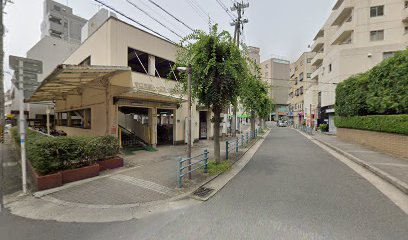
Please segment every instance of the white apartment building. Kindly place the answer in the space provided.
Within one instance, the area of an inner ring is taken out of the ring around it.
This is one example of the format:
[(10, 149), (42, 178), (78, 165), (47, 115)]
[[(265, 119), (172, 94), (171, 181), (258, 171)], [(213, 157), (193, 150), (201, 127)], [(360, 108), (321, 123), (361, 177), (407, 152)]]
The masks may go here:
[(356, 74), (369, 70), (386, 58), (391, 56), (397, 51), (405, 49), (408, 44), (408, 0), (338, 0), (332, 9), (332, 13), (319, 31), (314, 39), (314, 43), (310, 49), (316, 54), (312, 61), (312, 65), (315, 69), (311, 77), (313, 81), (318, 81), (318, 102), (317, 107), (319, 123), (328, 122), (331, 133), (336, 131), (333, 121), (336, 84), (346, 79), (350, 76)]
[(311, 80), (312, 69), (311, 62), (315, 54), (316, 53), (310, 52), (304, 52), (298, 59), (297, 61), (291, 64), (290, 69), (290, 80), (288, 83), (289, 87), (288, 102), (289, 112), (288, 116), (294, 126), (302, 125), (304, 121), (308, 126), (311, 126), (314, 119), (315, 112), (311, 111), (310, 106), (316, 106), (317, 102), (317, 97), (316, 90), (317, 82)]
[(51, 36), (62, 39), (69, 42), (79, 44), (81, 43), (81, 32), (82, 28), (86, 23), (88, 21), (74, 14), (72, 8), (69, 7), (51, 0), (44, 0), (44, 16), (43, 21), (41, 25), (41, 36)]

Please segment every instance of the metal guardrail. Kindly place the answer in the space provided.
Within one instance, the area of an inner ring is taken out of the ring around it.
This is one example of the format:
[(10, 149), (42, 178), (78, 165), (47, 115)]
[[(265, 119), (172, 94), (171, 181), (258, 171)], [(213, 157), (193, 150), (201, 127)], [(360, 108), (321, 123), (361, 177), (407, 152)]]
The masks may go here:
[(247, 132), (245, 135), (241, 135), (240, 139), (238, 136), (236, 139), (228, 141), (226, 141), (226, 160), (230, 159), (229, 158), (230, 152), (231, 154), (234, 149), (236, 160), (238, 157), (239, 147), (241, 147), (243, 148), (249, 144), (250, 139), (254, 139), (258, 136), (259, 132), (259, 129), (255, 129), (255, 131), (250, 131), (250, 133)]
[[(189, 175), (193, 172), (199, 169), (204, 167), (204, 173), (207, 173), (208, 167), (209, 152), (206, 148), (203, 154), (198, 155), (190, 158), (185, 158), (179, 157), (178, 160), (178, 187), (182, 189), (182, 184), (183, 178), (184, 176)], [(203, 162), (203, 164), (191, 170), (190, 171), (191, 167), (198, 164)], [(186, 162), (191, 163), (184, 166), (182, 165)], [(198, 161), (193, 162), (190, 160), (194, 160), (199, 159)], [(189, 171), (185, 172), (182, 171), (186, 169), (190, 170)]]
[(299, 125), (301, 126), (296, 126), (298, 130), (299, 130), (309, 135), (313, 135), (313, 128), (309, 127), (310, 126)]

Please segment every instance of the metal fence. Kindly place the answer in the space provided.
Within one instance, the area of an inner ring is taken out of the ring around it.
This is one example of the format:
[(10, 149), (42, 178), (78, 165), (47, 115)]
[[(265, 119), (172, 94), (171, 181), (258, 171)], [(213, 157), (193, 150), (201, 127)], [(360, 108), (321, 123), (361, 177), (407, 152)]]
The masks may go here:
[(240, 147), (242, 148), (246, 147), (249, 143), (251, 139), (255, 139), (258, 135), (259, 133), (259, 129), (255, 129), (255, 131), (251, 131), (246, 133), (235, 139), (234, 140), (226, 141), (226, 160), (228, 160), (230, 156), (230, 154), (235, 153), (235, 157), (237, 160), (238, 156), (239, 149)]
[(297, 129), (307, 134), (312, 135), (313, 135), (313, 128), (312, 128), (308, 126), (300, 125), (301, 126), (297, 126)]
[[(204, 173), (207, 173), (208, 167), (208, 162), (209, 150), (205, 149), (203, 154), (198, 155), (190, 158), (186, 158), (184, 159), (181, 157), (178, 158), (178, 187), (182, 189), (182, 184), (183, 178), (184, 176), (189, 175), (190, 180), (191, 178), (191, 173), (192, 173), (197, 170), (204, 167)], [(201, 163), (203, 164), (201, 165), (200, 165), (192, 169), (193, 165), (194, 166)], [(187, 165), (182, 166), (184, 165), (182, 164), (186, 162), (187, 162)], [(183, 170), (187, 169), (188, 171), (187, 172), (183, 171)], [(196, 160), (195, 162), (192, 160)]]

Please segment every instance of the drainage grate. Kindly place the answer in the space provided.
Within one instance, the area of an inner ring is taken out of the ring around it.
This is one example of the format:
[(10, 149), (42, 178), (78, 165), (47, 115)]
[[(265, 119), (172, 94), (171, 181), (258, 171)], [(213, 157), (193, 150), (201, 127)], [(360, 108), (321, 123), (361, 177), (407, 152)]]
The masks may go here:
[(199, 188), (192, 194), (200, 197), (205, 197), (209, 195), (210, 193), (214, 191), (214, 189), (202, 187)]

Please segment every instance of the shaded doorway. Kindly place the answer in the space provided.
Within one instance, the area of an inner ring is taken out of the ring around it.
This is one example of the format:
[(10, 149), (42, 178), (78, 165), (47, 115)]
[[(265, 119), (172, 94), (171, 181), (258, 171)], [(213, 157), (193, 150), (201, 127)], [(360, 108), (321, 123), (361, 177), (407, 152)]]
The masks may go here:
[(173, 143), (173, 138), (174, 118), (174, 111), (170, 109), (157, 109), (157, 144), (160, 145), (172, 145)]

